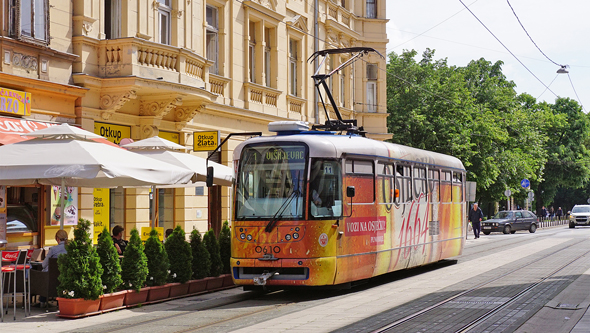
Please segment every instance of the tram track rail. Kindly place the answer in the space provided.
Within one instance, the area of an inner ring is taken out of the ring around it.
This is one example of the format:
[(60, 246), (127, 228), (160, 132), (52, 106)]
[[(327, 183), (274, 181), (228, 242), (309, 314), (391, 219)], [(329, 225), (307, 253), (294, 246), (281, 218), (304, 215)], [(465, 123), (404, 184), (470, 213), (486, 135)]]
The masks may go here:
[[(425, 308), (408, 315), (398, 320), (375, 330), (370, 333), (378, 333), (393, 332), (397, 328), (433, 311), (460, 298), (475, 292), (493, 283), (502, 278), (518, 272), (536, 263), (536, 261), (532, 261), (526, 264), (510, 270), (498, 276), (495, 276), (468, 289), (445, 299)], [(460, 333), (468, 332), (494, 315), (510, 306), (525, 295), (531, 292), (539, 285), (555, 276), (558, 273), (590, 253), (590, 249), (561, 265), (549, 273), (543, 276), (536, 281), (530, 284), (525, 288), (505, 301), (456, 330), (455, 333), (462, 332)], [(566, 247), (558, 249), (546, 255), (548, 257), (587, 241), (588, 240), (582, 240)]]

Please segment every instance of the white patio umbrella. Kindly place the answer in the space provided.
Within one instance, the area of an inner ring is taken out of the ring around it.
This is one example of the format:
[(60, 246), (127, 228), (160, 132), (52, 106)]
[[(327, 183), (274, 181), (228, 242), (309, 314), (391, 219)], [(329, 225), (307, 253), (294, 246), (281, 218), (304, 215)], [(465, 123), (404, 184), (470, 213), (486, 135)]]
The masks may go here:
[[(63, 194), (66, 186), (78, 187), (109, 188), (123, 186), (149, 186), (157, 184), (165, 184), (186, 183), (196, 181), (196, 176), (193, 171), (130, 152), (124, 149), (93, 141), (88, 139), (102, 138), (96, 134), (65, 124), (25, 134), (37, 138), (21, 142), (0, 146), (0, 184), (7, 185), (21, 185), (36, 184), (61, 186)], [(64, 215), (62, 212), (59, 227), (63, 228)], [(63, 206), (65, 200), (61, 200)]]
[[(127, 144), (122, 146), (136, 153), (181, 167), (189, 169), (195, 172), (197, 177), (197, 181), (206, 181), (207, 175), (207, 166), (214, 167), (214, 174), (213, 183), (217, 185), (228, 186), (232, 186), (234, 177), (233, 169), (218, 163), (210, 161), (207, 163), (206, 159), (193, 155), (174, 150), (186, 149), (185, 147), (159, 137), (150, 138)], [(189, 184), (184, 185), (170, 185), (165, 187), (175, 187), (192, 186)]]

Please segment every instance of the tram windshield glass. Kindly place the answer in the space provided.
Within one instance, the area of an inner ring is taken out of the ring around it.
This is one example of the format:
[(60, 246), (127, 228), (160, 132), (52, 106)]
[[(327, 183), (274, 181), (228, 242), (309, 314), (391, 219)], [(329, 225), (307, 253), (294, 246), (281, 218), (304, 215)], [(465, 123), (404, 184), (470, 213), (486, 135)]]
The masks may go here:
[(235, 206), (237, 219), (255, 219), (266, 218), (303, 219), (303, 206), (305, 175), (305, 164), (307, 153), (307, 146), (298, 144), (274, 144), (272, 145), (254, 145), (245, 147), (242, 152), (236, 188), (236, 202)]

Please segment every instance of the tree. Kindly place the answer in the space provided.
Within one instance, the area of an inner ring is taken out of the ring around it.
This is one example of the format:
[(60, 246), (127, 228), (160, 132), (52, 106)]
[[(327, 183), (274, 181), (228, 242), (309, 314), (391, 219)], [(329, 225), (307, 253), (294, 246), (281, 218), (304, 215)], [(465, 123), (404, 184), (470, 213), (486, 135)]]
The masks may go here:
[(231, 260), (231, 233), (227, 219), (223, 224), (219, 237), (220, 257), (223, 264), (223, 269), (222, 274), (231, 274), (230, 258)]
[(201, 233), (195, 228), (191, 233), (190, 239), (190, 243), (193, 259), (192, 263), (193, 277), (195, 279), (202, 279), (209, 276), (211, 267), (211, 260), (210, 255), (201, 239)]
[(192, 259), (193, 261), (190, 244), (186, 242), (184, 230), (178, 225), (174, 230), (171, 236), (168, 237), (165, 243), (166, 252), (168, 253), (168, 257), (172, 259), (170, 262), (170, 270), (169, 281), (184, 283), (191, 279), (192, 275)]
[(149, 237), (145, 243), (145, 254), (147, 259), (148, 273), (146, 284), (149, 286), (159, 286), (163, 285), (167, 282), (169, 266), (170, 266), (168, 256), (163, 244), (160, 240), (157, 231), (152, 228)]
[(101, 278), (103, 284), (104, 292), (109, 293), (115, 292), (122, 284), (121, 273), (121, 267), (119, 257), (111, 236), (108, 230), (105, 226), (98, 239), (97, 250), (100, 259), (100, 263), (103, 269), (103, 272)]
[(123, 288), (132, 289), (138, 291), (144, 286), (148, 272), (147, 259), (144, 250), (144, 246), (140, 238), (139, 233), (136, 228), (133, 228), (129, 242), (125, 249), (124, 256), (122, 263), (122, 272)]
[(58, 279), (60, 283), (58, 287), (58, 296), (66, 298), (82, 298), (88, 300), (97, 300), (103, 293), (103, 286), (101, 278), (103, 271), (98, 254), (94, 248), (88, 234), (90, 226), (90, 221), (80, 218), (74, 232), (74, 239), (68, 242), (66, 246), (67, 253), (63, 254), (58, 257), (58, 265), (60, 273)]
[(219, 245), (218, 241), (213, 230), (209, 230), (203, 237), (203, 242), (209, 253), (211, 257), (211, 265), (210, 276), (216, 277), (220, 275), (223, 271), (223, 262), (221, 261)]

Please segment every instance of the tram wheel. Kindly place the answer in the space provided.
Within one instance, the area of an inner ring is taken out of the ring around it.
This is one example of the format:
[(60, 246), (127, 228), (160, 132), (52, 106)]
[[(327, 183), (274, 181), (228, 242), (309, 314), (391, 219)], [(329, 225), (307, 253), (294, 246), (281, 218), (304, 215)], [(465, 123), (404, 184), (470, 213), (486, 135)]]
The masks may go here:
[(486, 235), (490, 235), (490, 232), (488, 231), (484, 231), (483, 234)]
[(530, 229), (529, 227), (529, 232), (531, 233), (535, 233), (537, 228), (538, 227), (534, 224), (531, 224)]
[(511, 227), (508, 225), (507, 224), (504, 228), (503, 232), (504, 234), (508, 234), (511, 233)]

